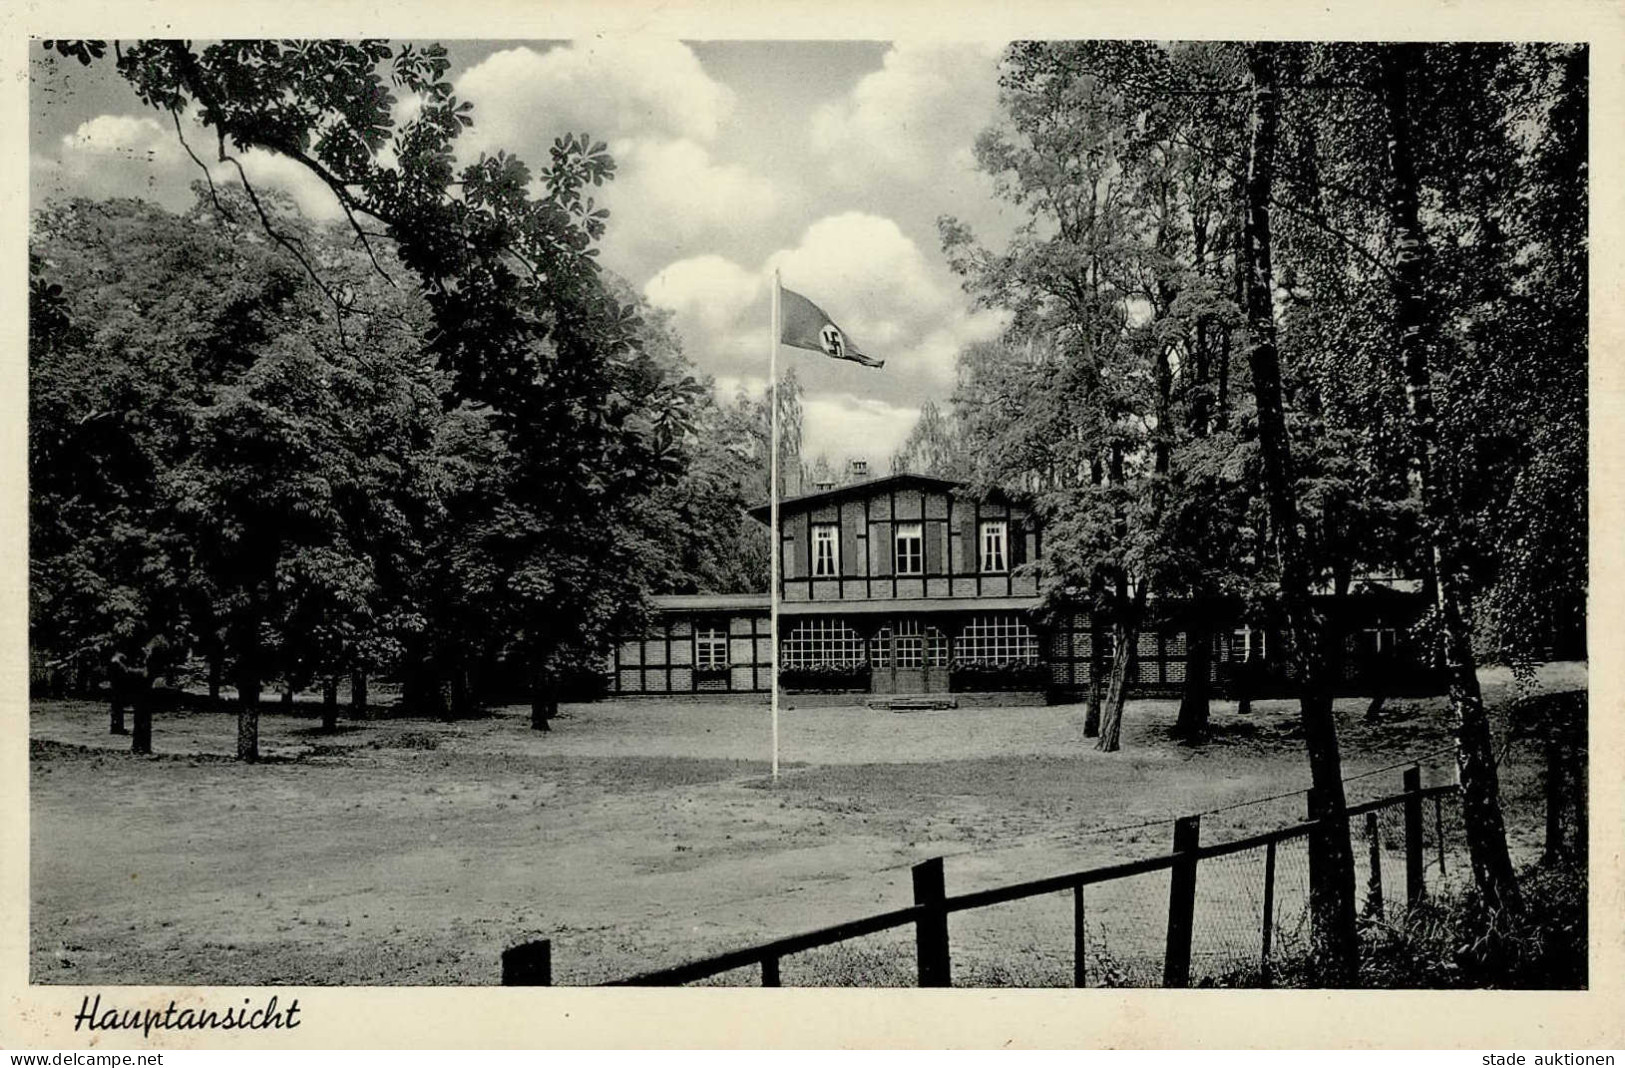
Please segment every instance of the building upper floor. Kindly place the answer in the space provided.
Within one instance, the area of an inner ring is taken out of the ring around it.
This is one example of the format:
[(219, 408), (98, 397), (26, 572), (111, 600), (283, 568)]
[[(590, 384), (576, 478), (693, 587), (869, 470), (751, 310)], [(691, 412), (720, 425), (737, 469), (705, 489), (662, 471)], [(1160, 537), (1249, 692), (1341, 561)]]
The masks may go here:
[[(1038, 580), (1033, 567), (1043, 553), (1042, 530), (1031, 514), (997, 494), (973, 497), (961, 483), (922, 475), (899, 474), (817, 491), (779, 502), (780, 597), (783, 603), (965, 600), (1006, 602), (1009, 607), (1027, 607), (1037, 602)], [(752, 508), (752, 517), (769, 523), (769, 506)]]

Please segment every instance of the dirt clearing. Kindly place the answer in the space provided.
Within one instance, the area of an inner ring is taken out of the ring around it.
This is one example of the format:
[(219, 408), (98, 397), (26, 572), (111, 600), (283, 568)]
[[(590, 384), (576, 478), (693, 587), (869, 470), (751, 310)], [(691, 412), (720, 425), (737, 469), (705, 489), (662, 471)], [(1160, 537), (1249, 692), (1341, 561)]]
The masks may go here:
[[(944, 855), (950, 893), (1167, 851), (1172, 817), (1302, 789), (1308, 778), (1291, 702), (1259, 702), (1248, 718), (1216, 705), (1214, 741), (1196, 748), (1169, 741), (1174, 702), (1131, 702), (1120, 754), (1098, 754), (1081, 734), (1081, 706), (887, 713), (858, 708), (798, 708), (782, 714), (782, 780), (769, 781), (767, 708), (638, 700), (569, 706), (551, 734), (532, 733), (518, 707), (470, 722), (374, 719), (323, 736), (310, 718), (269, 707), (261, 719), (265, 762), (244, 766), (230, 759), (236, 729), (230, 714), (178, 713), (157, 718), (154, 757), (134, 757), (106, 732), (105, 705), (38, 701), (32, 710), (32, 981), (41, 983), (222, 984), (486, 984), (498, 981), (501, 949), (531, 937), (553, 938), (556, 983), (598, 982), (909, 903), (909, 866)], [(1065, 982), (1071, 964), (1062, 924), (1071, 906), (1059, 899), (954, 922), (956, 980), (972, 984)], [(1363, 722), (1364, 701), (1338, 702), (1352, 801), (1395, 792), (1400, 772), (1378, 770), (1421, 755), (1429, 783), (1450, 777), (1445, 701), (1393, 700), (1380, 724)], [(786, 961), (785, 982), (909, 982), (913, 974), (906, 931)], [(1517, 858), (1533, 860), (1540, 829), (1539, 749), (1513, 738), (1501, 770)], [(1205, 817), (1206, 842), (1301, 819), (1301, 793)], [(1543, 690), (1584, 688), (1584, 665), (1551, 665), (1540, 677)], [(1512, 686), (1506, 676), (1487, 673), (1486, 691), (1503, 737)]]

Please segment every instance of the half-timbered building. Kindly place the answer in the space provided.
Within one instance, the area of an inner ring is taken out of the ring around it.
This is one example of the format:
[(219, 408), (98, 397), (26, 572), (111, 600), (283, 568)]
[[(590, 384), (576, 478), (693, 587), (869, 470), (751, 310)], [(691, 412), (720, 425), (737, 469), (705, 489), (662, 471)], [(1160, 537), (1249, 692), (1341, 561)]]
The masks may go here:
[[(1087, 609), (1042, 604), (1044, 530), (1026, 510), (996, 494), (977, 497), (957, 482), (910, 473), (823, 487), (780, 503), (779, 679), (783, 691), (891, 695), (995, 693), (1037, 700), (1076, 697), (1104, 673), (1113, 653), (1110, 631), (1094, 634)], [(618, 643), (607, 666), (607, 689), (613, 694), (695, 694), (766, 693), (772, 684), (770, 597), (758, 593), (656, 597), (657, 621), (647, 634)], [(1407, 628), (1421, 610), (1414, 584), (1369, 582), (1343, 600), (1348, 674), (1416, 660), (1405, 647)], [(1277, 631), (1241, 621), (1238, 604), (1215, 629), (1209, 669), (1221, 692), (1243, 684), (1265, 690), (1286, 680)], [(1186, 668), (1185, 608), (1162, 602), (1136, 640), (1129, 677), (1137, 693), (1173, 693), (1184, 685)], [(763, 504), (749, 514), (767, 525), (770, 510)]]

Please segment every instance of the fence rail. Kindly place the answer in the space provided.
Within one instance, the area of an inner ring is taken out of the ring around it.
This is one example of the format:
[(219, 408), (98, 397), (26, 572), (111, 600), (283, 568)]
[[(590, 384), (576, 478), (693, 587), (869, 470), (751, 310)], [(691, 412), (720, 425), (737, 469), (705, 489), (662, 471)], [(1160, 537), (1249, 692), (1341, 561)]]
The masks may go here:
[[(1195, 906), (1203, 863), (1264, 849), (1263, 907), (1255, 922), (1259, 981), (1268, 984), (1281, 935), (1276, 916), (1281, 897), (1277, 883), (1279, 847), (1336, 825), (1352, 830), (1361, 816), (1368, 848), (1365, 912), (1383, 912), (1383, 813), (1401, 808), (1407, 906), (1416, 904), (1425, 892), (1426, 847), (1423, 803), (1432, 800), (1439, 875), (1447, 869), (1442, 799), (1460, 792), (1456, 784), (1421, 788), (1418, 765), (1403, 771), (1402, 792), (1345, 808), (1342, 812), (1234, 840), (1206, 845), (1200, 844), (1200, 815), (1176, 819), (1172, 853), (954, 895), (946, 894), (942, 858), (932, 858), (913, 867), (913, 905), (609, 982), (607, 986), (671, 986), (699, 982), (740, 968), (759, 967), (763, 987), (781, 986), (780, 961), (792, 955), (911, 925), (915, 928), (917, 979), (921, 987), (952, 985), (952, 965), (948, 916), (1070, 890), (1072, 899), (1072, 985), (1088, 985), (1085, 888), (1167, 870), (1170, 874), (1162, 972), (1163, 986), (1184, 987), (1191, 982), (1193, 937), (1199, 931)], [(514, 947), (503, 954), (503, 985), (551, 985), (551, 942), (542, 940)]]

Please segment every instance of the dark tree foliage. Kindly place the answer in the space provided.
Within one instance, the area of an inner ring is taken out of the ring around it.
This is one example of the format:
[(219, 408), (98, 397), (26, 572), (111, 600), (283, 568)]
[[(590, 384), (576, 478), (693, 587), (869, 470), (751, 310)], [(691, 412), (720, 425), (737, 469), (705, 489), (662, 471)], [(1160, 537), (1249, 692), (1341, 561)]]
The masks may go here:
[(1186, 686), (1178, 730), (1193, 741), (1205, 735), (1210, 700), (1208, 615), (1221, 599), (1252, 599), (1258, 568), (1255, 540), (1230, 533), (1254, 525), (1246, 480), (1257, 454), (1230, 377), (1231, 348), (1242, 318), (1235, 298), (1238, 190), (1231, 159), (1241, 145), (1241, 108), (1208, 86), (1232, 85), (1241, 75), (1234, 50), (1201, 44), (1174, 48), (1111, 42), (1023, 43), (1011, 47), (1000, 84), (1004, 120), (979, 141), (979, 159), (1006, 197), (1030, 215), (1005, 252), (983, 249), (952, 219), (941, 224), (945, 249), (979, 300), (1012, 313), (1011, 331), (1005, 343), (965, 351), (952, 423), (973, 474), (1029, 499), (1045, 518), (1050, 593), (1061, 601), (1088, 590), (1098, 633), (1112, 629), (1114, 650), (1105, 695), (1092, 691), (1085, 731), (1115, 749), (1131, 655), (1146, 606), (1177, 597), (1189, 606), (1179, 621), (1189, 635)]
[[(1369, 576), (1421, 577), (1437, 605), (1409, 637), (1450, 667), (1481, 894), (1497, 907), (1515, 908), (1476, 678), (1476, 658), (1485, 651), (1522, 669), (1556, 651), (1578, 652), (1586, 588), (1586, 49), (1569, 45), (1450, 45), (1394, 50), (1374, 45), (1047, 43), (1013, 44), (1003, 65), (1000, 124), (980, 141), (979, 157), (1005, 197), (1030, 213), (1005, 252), (984, 250), (952, 219), (941, 225), (946, 252), (978, 298), (1013, 315), (1006, 341), (965, 352), (951, 421), (981, 479), (1031, 497), (1052, 527), (1047, 563), (1066, 597), (1088, 590), (1123, 640), (1137, 614), (1125, 586), (1212, 603), (1215, 593), (1236, 594), (1284, 626), (1304, 703), (1305, 734), (1320, 812), (1342, 809), (1341, 770), (1329, 696), (1353, 636), (1338, 632), (1339, 604)], [(1329, 982), (1352, 974), (1352, 900), (1346, 842), (1317, 850), (1317, 939)], [(1180, 728), (1198, 737), (1208, 702), (1187, 691)], [(1187, 621), (1188, 647), (1207, 644), (1199, 611)]]
[[(403, 576), (413, 571), (434, 506), (430, 464), (444, 383), (421, 348), (424, 322), (407, 295), (387, 290), (356, 256), (308, 231), (270, 199), (280, 226), (327, 252), (329, 276), (353, 288), (360, 322), (353, 349), (339, 346), (303, 273), (239, 213), (223, 217), (208, 200), (181, 217), (138, 201), (78, 202), (51, 206), (34, 218), (33, 251), (58, 294), (48, 310), (61, 324), (31, 337), (30, 475), (33, 643), (63, 658), (150, 660), (153, 642), (231, 669), (241, 695), (251, 697), (274, 675), (303, 682), (388, 656), (405, 602)], [(245, 699), (245, 739), (253, 734), (252, 701)], [(246, 209), (233, 193), (218, 203)]]
[[(427, 313), (421, 348), (446, 377), (437, 402), (458, 417), (442, 434), (458, 441), (462, 474), (443, 487), (447, 521), (427, 532), (422, 565), (402, 570), (400, 596), (414, 607), (400, 629), (411, 697), (422, 707), (460, 715), (480, 705), (494, 664), (528, 676), (541, 728), (550, 717), (564, 678), (592, 667), (612, 632), (636, 621), (670, 530), (670, 497), (688, 467), (707, 390), (677, 357), (648, 350), (649, 333), (634, 303), (603, 277), (594, 260), (608, 215), (588, 193), (614, 175), (613, 159), (584, 133), (558, 137), (541, 172), (502, 152), (459, 166), (456, 140), (474, 121), (471, 105), (452, 94), (445, 49), (374, 41), (226, 41), (202, 47), (181, 40), (113, 42), (118, 70), (144, 102), (169, 114), (188, 151), (239, 167), (246, 202), (236, 205), (210, 185), (216, 211), (257, 222), (255, 241), (277, 251), (288, 286), (301, 275), (327, 305), (318, 316), (342, 351), (362, 347), (357, 284), (335, 275), (313, 236), (283, 213), (242, 174), (238, 153), (258, 149), (292, 159), (327, 184), (343, 211), (349, 236), (376, 276), (398, 285), (401, 266)], [(317, 628), (288, 628), (302, 639), (277, 652), (296, 681), (327, 668), (335, 644)], [(268, 656), (263, 624), (244, 617), (218, 631), (238, 666)], [(330, 561), (306, 560), (298, 576), (262, 570), (241, 576), (245, 586), (347, 582)], [(106, 55), (102, 42), (52, 42), (46, 47), (88, 63)], [(248, 478), (232, 491), (265, 507), (294, 504), (262, 495)], [(212, 143), (191, 145), (184, 113), (194, 113)], [(277, 542), (260, 524), (246, 524), (247, 541)], [(398, 94), (416, 101), (409, 118), (396, 122)], [(269, 441), (292, 430), (270, 424), (259, 431)], [(301, 604), (290, 611), (307, 623), (318, 609)], [(268, 547), (248, 552), (244, 559), (272, 560)], [(251, 759), (255, 741), (246, 733), (239, 750)]]

